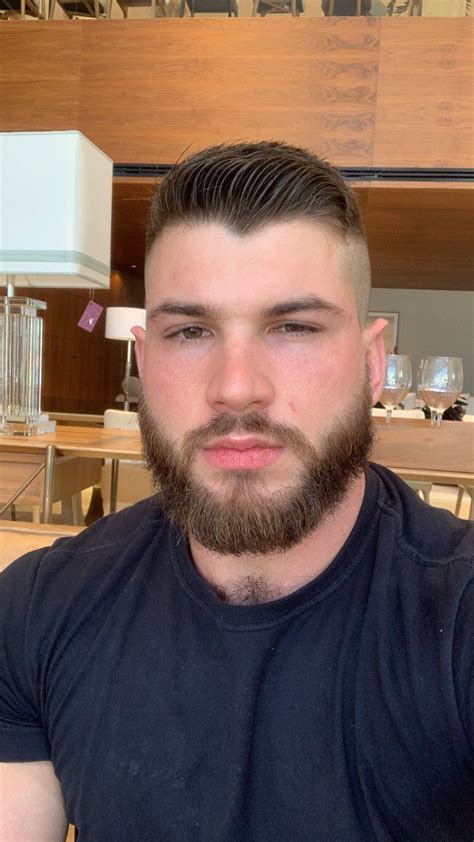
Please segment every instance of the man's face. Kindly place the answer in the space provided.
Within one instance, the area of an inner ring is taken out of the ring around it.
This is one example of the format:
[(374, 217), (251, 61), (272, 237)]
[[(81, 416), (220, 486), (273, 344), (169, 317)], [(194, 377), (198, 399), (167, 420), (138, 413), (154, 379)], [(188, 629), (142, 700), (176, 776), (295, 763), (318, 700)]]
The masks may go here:
[[(344, 250), (339, 241), (323, 227), (305, 220), (269, 225), (250, 236), (238, 237), (216, 224), (177, 226), (166, 230), (155, 244), (147, 262), (147, 334), (137, 329), (137, 358), (142, 378), (144, 401), (141, 414), (146, 450), (159, 450), (148, 459), (155, 467), (176, 520), (182, 519), (172, 500), (175, 486), (181, 499), (199, 495), (227, 517), (241, 519), (265, 512), (277, 502), (279, 521), (292, 499), (293, 513), (302, 505), (294, 500), (304, 484), (309, 502), (320, 492), (328, 497), (315, 519), (306, 517), (306, 533), (337, 503), (366, 458), (370, 442), (370, 407), (373, 389), (367, 383), (367, 363), (371, 370), (378, 355), (371, 352), (375, 334), (360, 330), (352, 288), (345, 277)], [(244, 541), (242, 529), (233, 543), (206, 547), (223, 552), (260, 552), (283, 547), (281, 540), (266, 538), (258, 546), (236, 547), (235, 542)], [(215, 516), (216, 509), (199, 508), (199, 518)], [(314, 474), (322, 458), (323, 477), (314, 485)], [(337, 495), (330, 489), (339, 475)]]

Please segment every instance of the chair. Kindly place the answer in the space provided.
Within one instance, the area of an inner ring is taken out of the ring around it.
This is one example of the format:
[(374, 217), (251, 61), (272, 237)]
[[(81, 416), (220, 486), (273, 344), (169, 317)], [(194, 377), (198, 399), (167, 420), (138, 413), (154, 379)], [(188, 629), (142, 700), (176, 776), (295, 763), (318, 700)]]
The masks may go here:
[(171, 16), (170, 11), (170, 4), (169, 0), (117, 0), (118, 5), (122, 11), (124, 18), (128, 18), (128, 12), (129, 8), (145, 7), (148, 6), (151, 8), (152, 16), (153, 18), (158, 17), (166, 17)]
[(298, 16), (305, 11), (303, 0), (253, 0), (252, 16), (256, 16), (258, 14), (263, 17), (269, 14), (278, 14), (285, 13), (290, 14), (293, 16)]
[(407, 12), (408, 16), (421, 16), (422, 14), (423, 0), (409, 0)]
[(459, 516), (464, 495), (465, 491), (470, 498), (469, 517), (470, 520), (474, 520), (474, 486), (459, 486), (455, 509), (456, 516)]
[(195, 13), (218, 14), (227, 14), (229, 18), (233, 15), (237, 17), (239, 13), (238, 4), (238, 0), (180, 0), (179, 13), (179, 17), (184, 17), (185, 2), (190, 10), (191, 17), (195, 17)]
[(0, 19), (5, 19), (19, 17), (24, 20), (27, 14), (38, 19), (43, 19), (47, 17), (47, 13), (45, 7), (46, 0), (39, 0), (39, 3), (34, 0), (0, 0)]
[[(121, 459), (119, 469), (116, 511), (122, 509), (153, 494), (153, 490), (150, 474), (141, 463)], [(113, 409), (109, 409), (104, 412), (104, 429), (130, 429), (135, 430), (139, 429), (137, 413)], [(110, 509), (111, 461), (106, 459), (101, 476), (101, 489), (104, 508), (104, 512), (108, 513)]]
[(370, 14), (371, 8), (371, 0), (322, 0), (321, 7), (325, 16), (358, 16)]
[(406, 484), (415, 491), (417, 492), (418, 496), (422, 496), (426, 504), (430, 504), (430, 496), (432, 489), (432, 483), (428, 482), (419, 481), (413, 480), (405, 480)]
[[(104, 4), (99, 0), (58, 0), (59, 4), (69, 19), (77, 17), (104, 18), (111, 18), (112, 0), (104, 0)], [(53, 19), (55, 10), (56, 0), (50, 0), (49, 14), (49, 18)]]

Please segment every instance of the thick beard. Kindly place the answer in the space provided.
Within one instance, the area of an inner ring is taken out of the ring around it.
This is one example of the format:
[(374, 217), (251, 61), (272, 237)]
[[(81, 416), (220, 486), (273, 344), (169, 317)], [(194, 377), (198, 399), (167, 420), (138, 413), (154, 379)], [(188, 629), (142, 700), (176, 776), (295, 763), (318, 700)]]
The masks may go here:
[[(296, 545), (316, 529), (323, 519), (341, 503), (355, 479), (360, 476), (368, 460), (374, 436), (371, 414), (371, 395), (369, 386), (367, 381), (347, 411), (346, 417), (336, 422), (330, 433), (320, 440), (318, 448), (314, 447), (298, 429), (272, 422), (265, 413), (253, 412), (238, 416), (223, 414), (185, 435), (181, 447), (175, 446), (152, 416), (142, 395), (138, 410), (145, 464), (151, 471), (154, 484), (160, 494), (164, 508), (173, 523), (185, 534), (207, 549), (222, 555), (254, 555), (287, 550)], [(196, 453), (207, 441), (233, 432), (262, 434), (292, 450), (300, 460), (302, 467), (292, 486), (269, 493), (265, 489), (265, 479), (256, 472), (232, 471), (223, 476), (223, 488), (213, 491), (193, 476), (193, 462)]]

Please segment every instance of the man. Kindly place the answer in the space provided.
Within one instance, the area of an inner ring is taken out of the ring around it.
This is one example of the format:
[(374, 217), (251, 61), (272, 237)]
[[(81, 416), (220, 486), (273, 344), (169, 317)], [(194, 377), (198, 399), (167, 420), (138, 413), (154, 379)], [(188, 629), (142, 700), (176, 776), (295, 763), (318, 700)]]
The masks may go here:
[(473, 580), (471, 525), (428, 507), (392, 473), (367, 463), (372, 437), (370, 407), (380, 393), (384, 377), (383, 320), (365, 328), (370, 282), (367, 250), (356, 199), (333, 168), (304, 151), (275, 142), (212, 148), (179, 164), (164, 180), (153, 202), (146, 260), (147, 332), (135, 328), (137, 358), (143, 385), (140, 419), (146, 458), (161, 494), (89, 527), (76, 538), (26, 556), (7, 569), (2, 582), (1, 757), (3, 761), (3, 842), (53, 842), (64, 839), (66, 817), (78, 827), (80, 842), (372, 842), (460, 842), (474, 839)]

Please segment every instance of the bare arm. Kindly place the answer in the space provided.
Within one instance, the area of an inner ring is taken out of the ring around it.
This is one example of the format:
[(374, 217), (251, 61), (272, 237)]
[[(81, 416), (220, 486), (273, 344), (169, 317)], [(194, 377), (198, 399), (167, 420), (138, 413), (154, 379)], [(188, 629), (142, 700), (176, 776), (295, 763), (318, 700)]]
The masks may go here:
[(12, 763), (0, 763), (0, 839), (5, 842), (64, 842), (67, 831), (67, 822), (63, 798), (59, 782), (54, 772), (52, 764), (46, 760), (36, 762)]

